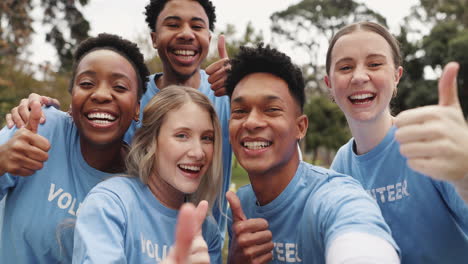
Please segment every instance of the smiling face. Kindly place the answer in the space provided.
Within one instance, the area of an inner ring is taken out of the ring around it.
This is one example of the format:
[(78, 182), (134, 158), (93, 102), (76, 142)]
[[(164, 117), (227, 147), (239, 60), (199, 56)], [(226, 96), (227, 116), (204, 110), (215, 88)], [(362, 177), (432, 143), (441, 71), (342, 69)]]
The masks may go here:
[(189, 194), (193, 193), (197, 190), (202, 178), (206, 173), (211, 164), (213, 158), (214, 144), (214, 131), (212, 121), (208, 112), (193, 102), (188, 102), (178, 109), (168, 113), (161, 127), (157, 140), (157, 150), (155, 154), (155, 176), (157, 181), (163, 180), (169, 186), (174, 189), (185, 194)]
[(132, 121), (138, 117), (139, 109), (139, 104), (137, 96), (138, 85), (138, 81), (136, 73), (133, 67), (128, 60), (119, 54), (113, 51), (104, 49), (100, 49), (89, 53), (82, 58), (77, 67), (72, 90), (72, 115), (74, 122), (79, 130), (81, 143), (97, 146), (103, 146), (109, 144), (121, 144), (122, 138)]
[(339, 37), (332, 50), (329, 76), (325, 77), (325, 81), (327, 85), (331, 90), (332, 95), (338, 105), (344, 113), (349, 123), (356, 121), (360, 122), (373, 121), (383, 118), (390, 117), (389, 105), (402, 73), (402, 67), (395, 68), (392, 52), (390, 46), (384, 38), (376, 33), (368, 31), (359, 30)]
[(298, 162), (297, 147), (297, 141), (304, 136), (307, 128), (307, 118), (300, 114), (300, 108), (291, 95), (286, 82), (273, 74), (265, 73), (252, 73), (243, 78), (236, 86), (231, 97), (231, 116), (229, 124), (230, 140), (232, 147), (237, 159), (249, 175), (260, 174), (281, 173), (286, 168), (292, 166), (295, 171)]
[(154, 48), (157, 49), (164, 67), (164, 71), (167, 77), (179, 80), (186, 80), (195, 74), (199, 69), (202, 62), (207, 56), (211, 37), (209, 30), (209, 20), (203, 8), (197, 1), (189, 0), (171, 0), (165, 4), (164, 8), (159, 15), (157, 19), (155, 32), (151, 33)]

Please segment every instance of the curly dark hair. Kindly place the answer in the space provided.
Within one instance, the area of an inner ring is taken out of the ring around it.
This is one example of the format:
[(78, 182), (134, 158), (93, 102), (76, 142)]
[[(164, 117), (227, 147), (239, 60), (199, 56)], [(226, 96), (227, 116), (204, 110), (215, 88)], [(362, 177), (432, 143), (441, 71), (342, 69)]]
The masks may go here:
[(289, 56), (269, 46), (270, 45), (264, 46), (263, 43), (259, 43), (256, 47), (252, 48), (252, 47), (241, 46), (239, 52), (235, 58), (231, 60), (231, 70), (229, 71), (225, 86), (228, 96), (231, 97), (236, 85), (246, 76), (252, 73), (257, 73), (262, 72), (272, 74), (284, 80), (288, 85), (289, 91), (300, 107), (302, 112), (305, 101), (305, 83), (301, 71), (297, 66), (293, 64)]
[[(145, 21), (146, 21), (149, 28), (151, 32), (155, 32), (156, 26), (156, 22), (159, 15), (164, 8), (165, 4), (171, 0), (151, 0), (149, 4), (145, 8), (146, 11), (144, 13), (146, 17)], [(207, 0), (196, 0), (203, 8), (209, 20), (209, 30), (214, 31), (216, 19), (215, 8), (211, 1)]]
[(139, 100), (146, 90), (146, 82), (148, 81), (149, 71), (144, 61), (144, 57), (136, 44), (119, 36), (105, 33), (101, 33), (96, 37), (91, 37), (81, 42), (75, 51), (73, 59), (72, 76), (69, 87), (70, 94), (74, 84), (77, 67), (84, 56), (85, 57), (90, 52), (101, 49), (105, 49), (114, 51), (121, 55), (129, 61), (134, 68), (138, 78), (138, 98)]

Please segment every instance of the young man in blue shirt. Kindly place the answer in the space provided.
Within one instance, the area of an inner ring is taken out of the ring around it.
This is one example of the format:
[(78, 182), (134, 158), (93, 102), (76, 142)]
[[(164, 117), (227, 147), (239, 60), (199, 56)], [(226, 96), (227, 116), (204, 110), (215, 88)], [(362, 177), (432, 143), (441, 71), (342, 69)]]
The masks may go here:
[(231, 100), (231, 117), (229, 123), (230, 141), (238, 161), (248, 173), (251, 184), (240, 188), (237, 194), (231, 193), (227, 195), (232, 211), (232, 219), (228, 225), (230, 239), (229, 263), (245, 263), (251, 261), (259, 263), (289, 263), (293, 262), (314, 263), (345, 263), (350, 260), (364, 260), (368, 263), (399, 263), (398, 248), (390, 234), (390, 229), (384, 221), (377, 205), (357, 181), (350, 177), (300, 161), (296, 143), (304, 137), (308, 126), (308, 119), (303, 113), (304, 97), (304, 82), (300, 69), (292, 64), (289, 57), (268, 46), (264, 48), (261, 44), (254, 48), (242, 47), (237, 57), (231, 62), (232, 70), (226, 82), (226, 90)]

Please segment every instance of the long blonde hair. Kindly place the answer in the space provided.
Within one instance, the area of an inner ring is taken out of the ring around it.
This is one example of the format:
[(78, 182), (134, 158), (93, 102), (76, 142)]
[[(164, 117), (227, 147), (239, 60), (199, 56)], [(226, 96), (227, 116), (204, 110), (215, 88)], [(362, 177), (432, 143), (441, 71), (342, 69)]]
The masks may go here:
[(157, 140), (159, 133), (168, 113), (178, 109), (188, 102), (192, 102), (208, 112), (211, 118), (214, 131), (214, 144), (213, 159), (209, 168), (203, 177), (197, 190), (188, 196), (189, 201), (196, 204), (202, 200), (207, 200), (211, 208), (217, 198), (221, 201), (222, 171), (222, 144), (221, 131), (219, 121), (216, 113), (212, 105), (207, 97), (196, 89), (189, 87), (175, 85), (171, 85), (162, 90), (156, 95), (152, 99), (144, 109), (142, 125), (137, 131), (131, 145), (126, 161), (126, 165), (129, 176), (138, 177), (144, 184), (148, 184), (149, 178), (155, 169), (155, 156), (157, 152)]

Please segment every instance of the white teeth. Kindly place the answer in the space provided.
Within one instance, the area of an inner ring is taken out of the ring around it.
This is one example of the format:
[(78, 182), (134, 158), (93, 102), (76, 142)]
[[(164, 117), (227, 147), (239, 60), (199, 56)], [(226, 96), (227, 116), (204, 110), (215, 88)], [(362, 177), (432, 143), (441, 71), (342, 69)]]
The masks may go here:
[(111, 123), (111, 122), (107, 120), (103, 120), (95, 119), (97, 120), (92, 120), (93, 123), (100, 124), (107, 124)]
[(363, 94), (359, 94), (353, 95), (349, 97), (352, 100), (359, 100), (366, 99), (374, 97), (375, 96), (371, 93), (367, 93)]
[(186, 170), (196, 171), (197, 172), (201, 170), (201, 166), (187, 165), (180, 164), (179, 167)]
[(195, 51), (191, 50), (175, 50), (174, 53), (178, 55), (187, 56), (193, 56), (195, 55)]
[[(90, 119), (100, 119), (98, 120), (93, 120), (95, 121), (113, 121), (117, 118), (116, 117), (110, 114), (106, 113), (93, 112), (95, 113), (91, 113), (86, 116)], [(107, 123), (109, 122), (105, 122)]]
[(266, 141), (254, 141), (252, 142), (245, 142), (244, 141), (243, 146), (249, 149), (253, 149), (256, 150), (260, 149), (265, 148), (271, 145), (272, 144)]

